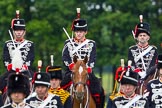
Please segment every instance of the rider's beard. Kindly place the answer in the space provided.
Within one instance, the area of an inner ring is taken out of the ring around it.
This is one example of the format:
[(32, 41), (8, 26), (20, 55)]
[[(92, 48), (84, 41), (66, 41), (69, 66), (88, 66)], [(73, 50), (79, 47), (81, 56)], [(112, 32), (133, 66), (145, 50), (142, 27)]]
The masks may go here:
[(140, 42), (138, 43), (143, 44), (145, 44), (149, 41), (147, 39), (143, 39), (138, 41)]

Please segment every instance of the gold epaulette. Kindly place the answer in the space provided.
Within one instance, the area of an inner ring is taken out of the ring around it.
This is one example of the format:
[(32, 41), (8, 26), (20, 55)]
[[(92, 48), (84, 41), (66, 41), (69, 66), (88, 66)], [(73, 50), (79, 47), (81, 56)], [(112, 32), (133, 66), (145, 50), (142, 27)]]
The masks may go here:
[(2, 92), (0, 89), (0, 94), (1, 96)]
[(118, 93), (110, 95), (109, 97), (112, 101), (113, 100), (117, 97), (120, 97), (124, 95), (119, 92)]
[(49, 89), (49, 93), (50, 92), (59, 96), (60, 96), (63, 106), (65, 102), (70, 95), (71, 94), (67, 91), (63, 89), (56, 89), (58, 90)]

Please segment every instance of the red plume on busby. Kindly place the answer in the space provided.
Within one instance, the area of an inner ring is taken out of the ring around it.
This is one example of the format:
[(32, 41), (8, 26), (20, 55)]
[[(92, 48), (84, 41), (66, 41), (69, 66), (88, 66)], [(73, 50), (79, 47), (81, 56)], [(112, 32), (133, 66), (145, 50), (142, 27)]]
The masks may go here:
[[(114, 84), (114, 88), (113, 88), (112, 94), (110, 95), (110, 99), (114, 98), (115, 94), (116, 91), (120, 92), (120, 90), (117, 90), (118, 88), (117, 88), (118, 83), (120, 83), (121, 79), (122, 79), (123, 75), (125, 72), (126, 71), (125, 64), (124, 64), (124, 59), (122, 59), (120, 61), (121, 62), (121, 66), (117, 68), (116, 73), (115, 73), (115, 84)], [(119, 89), (120, 89), (120, 88)]]
[(140, 23), (135, 26), (135, 30), (134, 31), (136, 39), (140, 33), (147, 33), (150, 37), (150, 26), (147, 22), (143, 22), (143, 17), (144, 16), (140, 15)]
[(115, 75), (115, 81), (116, 79), (119, 83), (123, 75), (123, 72), (125, 72), (125, 68), (124, 59), (121, 59), (121, 66), (117, 68)]
[(25, 20), (23, 19), (19, 19), (20, 13), (19, 15), (19, 10), (16, 10), (16, 18), (12, 19), (11, 24), (11, 28), (14, 30), (25, 30)]
[(115, 76), (115, 81), (116, 79), (119, 83), (122, 78), (123, 74), (123, 72), (127, 71), (126, 70), (125, 66), (124, 68), (120, 66), (120, 67), (117, 68)]
[(26, 76), (20, 73), (13, 73), (15, 74), (11, 74), (8, 78), (7, 86), (8, 88), (8, 92), (7, 92), (9, 96), (13, 93), (18, 92), (20, 92), (26, 94), (26, 98), (30, 93), (30, 87), (29, 78)]
[(79, 18), (80, 20), (80, 11), (81, 9), (80, 8), (76, 8), (77, 13), (77, 17), (73, 20), (71, 28), (72, 32), (74, 29), (74, 21), (78, 20)]

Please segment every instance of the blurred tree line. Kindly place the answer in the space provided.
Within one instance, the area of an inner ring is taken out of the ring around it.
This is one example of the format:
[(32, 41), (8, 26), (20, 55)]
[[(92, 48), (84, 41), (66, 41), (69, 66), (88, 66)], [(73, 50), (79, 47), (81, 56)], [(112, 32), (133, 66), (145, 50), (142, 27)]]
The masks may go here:
[[(15, 16), (15, 11), (20, 9), (20, 18), (24, 18), (26, 22), (26, 26), (27, 30), (26, 39), (33, 41), (35, 44), (35, 55), (34, 70), (37, 71), (37, 61), (41, 59), (43, 62), (43, 68), (50, 64), (50, 55), (54, 53), (54, 60), (56, 65), (63, 65), (61, 56), (64, 42), (67, 38), (63, 30), (63, 26), (67, 31), (71, 37), (71, 26), (72, 22), (76, 17), (76, 8), (81, 7), (81, 18), (87, 19), (88, 23), (88, 32), (87, 37), (96, 41), (97, 47), (97, 61), (96, 65), (102, 72), (103, 66), (108, 65), (120, 65), (120, 59), (123, 58), (127, 61), (127, 53), (129, 46), (135, 44), (135, 40), (134, 40), (131, 32), (139, 21), (139, 15), (142, 14), (144, 18), (144, 21), (150, 23), (151, 27), (151, 38), (150, 43), (155, 45), (161, 54), (161, 42), (162, 38), (161, 34), (162, 22), (162, 1), (158, 0), (132, 0), (134, 1), (127, 0), (97, 0), (0, 0), (0, 35), (1, 39), (0, 44), (1, 45), (0, 50), (1, 54), (2, 55), (4, 42), (10, 39), (8, 31), (10, 27), (11, 21)], [(1, 56), (0, 57), (0, 73), (5, 71)]]

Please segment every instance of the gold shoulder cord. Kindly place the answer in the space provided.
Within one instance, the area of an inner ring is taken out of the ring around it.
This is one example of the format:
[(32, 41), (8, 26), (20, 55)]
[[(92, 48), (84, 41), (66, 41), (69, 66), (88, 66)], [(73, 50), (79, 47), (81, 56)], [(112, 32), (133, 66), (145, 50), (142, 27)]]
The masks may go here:
[(115, 93), (117, 88), (118, 83), (116, 79), (115, 82), (114, 88), (112, 94), (108, 97), (112, 100), (113, 100), (117, 97), (122, 96), (122, 95), (119, 90), (117, 93)]

